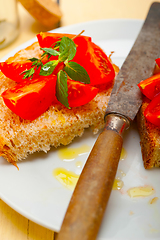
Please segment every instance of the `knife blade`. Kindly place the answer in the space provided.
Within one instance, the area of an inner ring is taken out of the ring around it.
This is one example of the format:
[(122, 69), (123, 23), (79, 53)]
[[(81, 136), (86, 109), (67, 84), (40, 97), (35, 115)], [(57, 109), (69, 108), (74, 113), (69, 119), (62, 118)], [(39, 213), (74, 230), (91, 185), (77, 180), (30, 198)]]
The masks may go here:
[(106, 110), (106, 115), (112, 112), (112, 113), (121, 114), (128, 117), (131, 121), (134, 119), (140, 106), (142, 102), (142, 96), (140, 91), (137, 85), (140, 81), (145, 79), (149, 77), (153, 74), (153, 70), (155, 66), (155, 59), (160, 56), (160, 35), (159, 16), (160, 12), (159, 7), (159, 3), (153, 4), (143, 25), (141, 31), (138, 36), (119, 73), (116, 79), (112, 92), (109, 103)]
[(133, 121), (137, 113), (142, 102), (142, 98), (137, 85), (140, 81), (151, 76), (153, 72), (155, 64), (155, 59), (160, 56), (160, 3), (155, 2), (151, 6), (145, 21), (139, 34), (116, 79), (108, 106), (106, 110), (105, 121), (106, 121), (104, 129), (97, 139), (97, 140), (89, 156), (81, 174), (72, 196), (59, 233), (57, 236), (56, 240), (95, 240), (97, 236), (100, 226), (111, 192), (118, 165), (123, 143), (123, 138), (125, 130), (130, 127), (130, 122)]

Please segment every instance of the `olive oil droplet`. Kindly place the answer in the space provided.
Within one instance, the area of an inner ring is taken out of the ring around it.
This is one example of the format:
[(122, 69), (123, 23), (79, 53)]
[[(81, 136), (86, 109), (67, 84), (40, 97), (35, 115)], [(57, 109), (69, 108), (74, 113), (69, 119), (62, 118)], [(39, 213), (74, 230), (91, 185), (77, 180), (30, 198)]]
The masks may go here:
[(116, 179), (114, 181), (113, 188), (111, 189), (115, 190), (119, 190), (122, 189), (122, 188), (124, 184), (122, 180)]
[(147, 197), (153, 194), (154, 194), (154, 189), (150, 186), (146, 186), (144, 187), (135, 187), (128, 190), (128, 194), (131, 198), (136, 197)]
[(81, 146), (76, 148), (70, 148), (66, 147), (59, 150), (58, 149), (58, 154), (59, 158), (65, 161), (71, 161), (75, 159), (77, 157), (82, 154), (88, 153), (91, 149), (91, 147), (85, 144)]
[(71, 190), (73, 190), (75, 187), (77, 183), (79, 177), (80, 176), (71, 171), (69, 171), (63, 168), (57, 168), (53, 170), (53, 175), (62, 185)]

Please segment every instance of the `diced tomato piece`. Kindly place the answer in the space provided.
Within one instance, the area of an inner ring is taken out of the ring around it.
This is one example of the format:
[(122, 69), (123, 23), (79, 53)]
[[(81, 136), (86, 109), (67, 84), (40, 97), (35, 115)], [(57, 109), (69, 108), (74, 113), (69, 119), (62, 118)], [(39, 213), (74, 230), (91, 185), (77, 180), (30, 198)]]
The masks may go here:
[(6, 90), (6, 91), (2, 93), (3, 100), (10, 110), (11, 110), (19, 116), (24, 119), (33, 120), (40, 116), (40, 115), (46, 111), (53, 101), (57, 101), (55, 96), (56, 86), (56, 81), (57, 77), (54, 75), (50, 76), (44, 77), (39, 77), (38, 79), (26, 80), (21, 83), (17, 84), (16, 86)]
[(147, 79), (144, 80), (139, 83), (138, 86), (143, 94), (148, 98), (152, 100), (160, 91), (160, 73), (158, 74), (156, 74)]
[(144, 112), (144, 115), (148, 121), (159, 127), (160, 127), (160, 93), (156, 95), (152, 100), (147, 107)]
[(113, 80), (115, 76), (115, 72), (113, 67), (109, 59), (102, 49), (99, 46), (92, 42), (88, 42), (88, 46), (87, 51), (85, 57), (82, 58), (82, 57), (78, 59), (76, 55), (74, 59), (72, 60), (75, 61), (85, 68), (85, 69), (89, 75), (90, 79), (90, 84), (93, 85), (100, 85), (105, 83), (109, 83)]
[(81, 106), (91, 101), (97, 94), (99, 90), (98, 89), (98, 88), (92, 86), (68, 79), (67, 81), (68, 89), (68, 98), (69, 106), (72, 107), (76, 107)]

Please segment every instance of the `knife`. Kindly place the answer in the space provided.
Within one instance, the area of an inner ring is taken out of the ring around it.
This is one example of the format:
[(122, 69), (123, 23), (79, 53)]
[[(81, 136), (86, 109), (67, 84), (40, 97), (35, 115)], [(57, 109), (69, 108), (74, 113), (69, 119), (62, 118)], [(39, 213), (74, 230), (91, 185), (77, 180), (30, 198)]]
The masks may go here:
[(74, 191), (71, 199), (59, 233), (57, 236), (56, 240), (92, 240), (96, 239), (99, 229), (112, 189), (118, 165), (123, 143), (123, 138), (125, 131), (129, 128), (130, 124), (134, 119), (142, 103), (142, 96), (137, 85), (140, 81), (150, 77), (153, 73), (155, 65), (155, 59), (160, 56), (160, 3), (154, 2), (151, 6), (145, 21), (139, 34), (116, 79), (105, 115), (105, 125), (104, 129), (97, 139), (84, 167)]

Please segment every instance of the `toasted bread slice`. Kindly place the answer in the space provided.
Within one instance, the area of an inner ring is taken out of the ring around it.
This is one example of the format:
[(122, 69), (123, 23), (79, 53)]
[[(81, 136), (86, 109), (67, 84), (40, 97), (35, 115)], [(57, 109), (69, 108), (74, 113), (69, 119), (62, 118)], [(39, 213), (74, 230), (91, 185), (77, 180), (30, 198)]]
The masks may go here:
[(148, 121), (147, 120), (144, 115), (144, 112), (150, 101), (148, 98), (145, 97), (144, 96), (142, 105), (137, 115), (137, 123), (141, 141), (140, 144), (141, 144), (141, 148), (142, 156), (144, 164), (145, 169), (149, 169), (155, 167), (160, 167), (160, 128), (159, 128), (153, 124)]
[[(97, 133), (99, 129), (103, 128), (104, 124), (104, 117), (105, 111), (110, 95), (114, 82), (104, 90), (101, 90), (93, 100), (83, 106), (69, 109), (61, 105), (51, 105), (47, 111), (33, 121), (25, 120), (21, 118), (11, 111), (4, 103), (2, 97), (0, 97), (0, 155), (4, 157), (9, 162), (16, 164), (17, 161), (25, 159), (27, 155), (33, 153), (37, 151), (49, 151), (51, 146), (57, 147), (62, 144), (65, 145), (69, 144), (76, 136), (81, 136), (83, 133), (85, 128), (91, 127), (93, 129), (93, 133)], [(9, 62), (22, 60), (34, 57), (40, 57), (42, 53), (37, 42), (28, 47), (25, 49), (20, 51), (12, 57), (7, 60)], [(13, 87), (16, 83), (10, 79), (6, 77), (0, 72), (0, 94), (5, 91), (9, 87)]]

